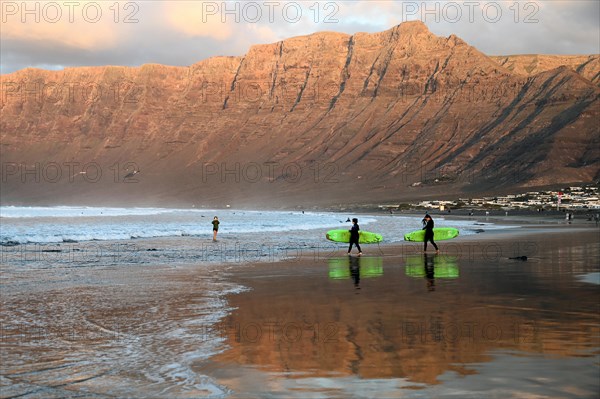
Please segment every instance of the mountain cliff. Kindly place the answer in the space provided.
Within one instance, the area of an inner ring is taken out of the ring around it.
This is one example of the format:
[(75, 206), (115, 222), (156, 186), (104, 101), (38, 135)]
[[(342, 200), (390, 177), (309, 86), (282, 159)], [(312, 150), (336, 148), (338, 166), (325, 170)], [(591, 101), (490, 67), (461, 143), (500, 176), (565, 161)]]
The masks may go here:
[(437, 37), (422, 22), (408, 22), (376, 34), (316, 33), (271, 44), (254, 46), (242, 57), (214, 57), (185, 68), (150, 64), (135, 68), (109, 66), (70, 68), (60, 71), (28, 69), (1, 76), (0, 134), (2, 163), (2, 203), (111, 203), (134, 204), (286, 206), (381, 201), (521, 190), (529, 187), (592, 181), (600, 179), (598, 57), (592, 55), (589, 62), (557, 62), (550, 67), (523, 68), (520, 57), (488, 57), (456, 36)]
[(549, 70), (565, 66), (600, 86), (600, 55), (580, 56), (542, 55), (513, 55), (511, 56), (492, 56), (491, 58), (511, 71), (522, 75), (531, 76)]

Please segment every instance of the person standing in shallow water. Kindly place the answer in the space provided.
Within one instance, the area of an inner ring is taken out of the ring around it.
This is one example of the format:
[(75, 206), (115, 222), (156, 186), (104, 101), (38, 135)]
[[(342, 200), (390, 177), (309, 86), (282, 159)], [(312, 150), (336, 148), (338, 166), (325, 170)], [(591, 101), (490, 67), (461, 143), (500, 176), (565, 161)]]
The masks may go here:
[(217, 216), (215, 216), (212, 222), (213, 228), (213, 241), (216, 241), (218, 231), (219, 223), (220, 223)]
[(357, 245), (356, 246), (359, 252), (358, 256), (362, 255), (362, 252), (359, 243), (359, 236), (360, 238), (359, 231), (360, 229), (358, 223), (358, 219), (353, 217), (352, 222), (352, 228), (348, 231), (350, 231), (350, 237), (349, 244), (348, 255), (350, 255), (352, 248), (353, 245)]
[(433, 230), (434, 226), (434, 222), (430, 215), (426, 214), (423, 220), (425, 223), (423, 230), (425, 230), (424, 245), (424, 252), (428, 251), (427, 250), (427, 245), (428, 241), (430, 241), (436, 250), (436, 253), (439, 253), (439, 249), (435, 242), (434, 241), (434, 234)]

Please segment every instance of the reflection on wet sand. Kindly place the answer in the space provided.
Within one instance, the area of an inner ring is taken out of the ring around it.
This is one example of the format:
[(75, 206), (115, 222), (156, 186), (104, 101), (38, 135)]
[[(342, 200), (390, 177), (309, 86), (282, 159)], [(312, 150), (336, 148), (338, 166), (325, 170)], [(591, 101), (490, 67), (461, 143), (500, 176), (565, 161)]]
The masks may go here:
[[(202, 368), (238, 393), (249, 389), (235, 372), (223, 375), (232, 365), (241, 365), (265, 372), (254, 377), (276, 391), (281, 388), (272, 378), (294, 378), (301, 385), (304, 378), (323, 379), (317, 386), (298, 388), (303, 395), (314, 390), (322, 393), (323, 386), (346, 377), (375, 382), (392, 378), (395, 389), (432, 387), (449, 383), (450, 375), (494, 379), (500, 376), (483, 374), (490, 368), (483, 366), (505, 357), (506, 364), (519, 363), (520, 358), (537, 365), (540, 356), (548, 370), (524, 369), (517, 378), (548, 380), (536, 388), (507, 379), (505, 388), (517, 393), (524, 389), (538, 395), (550, 386), (557, 391), (557, 397), (569, 397), (572, 392), (594, 393), (598, 386), (596, 381), (600, 328), (597, 300), (597, 287), (578, 282), (572, 275), (575, 270), (593, 271), (598, 265), (589, 263), (589, 259), (599, 259), (599, 245), (591, 240), (585, 244), (585, 255), (564, 256), (564, 247), (574, 244), (557, 241), (547, 243), (538, 242), (541, 256), (525, 263), (503, 258), (488, 260), (479, 255), (472, 258), (438, 255), (420, 255), (412, 257), (361, 257), (357, 265), (339, 258), (327, 260), (328, 274), (291, 270), (266, 281), (257, 274), (241, 280), (252, 287), (252, 291), (230, 298), (237, 310), (222, 323), (221, 330), (227, 332), (230, 349), (214, 358), (216, 364)], [(545, 361), (554, 357), (578, 364), (582, 369), (570, 376), (577, 379), (576, 387), (552, 387), (552, 378), (563, 374), (558, 362)], [(371, 261), (384, 274), (380, 278), (358, 279)], [(357, 296), (343, 278), (360, 280), (361, 294)], [(310, 265), (310, 271), (322, 269), (322, 263)], [(289, 398), (298, 392), (287, 391)], [(424, 278), (429, 289), (423, 290)]]
[(405, 261), (405, 271), (407, 276), (418, 278), (425, 278), (427, 282), (427, 287), (429, 291), (435, 291), (435, 278), (459, 278), (459, 270), (457, 262), (457, 257), (434, 254), (430, 254), (424, 253), (421, 257), (421, 255), (406, 256)]
[(356, 289), (360, 289), (360, 279), (378, 277), (383, 275), (383, 257), (377, 257), (344, 256), (346, 257), (336, 257), (328, 259), (329, 275), (329, 279), (346, 279), (351, 278), (353, 281)]

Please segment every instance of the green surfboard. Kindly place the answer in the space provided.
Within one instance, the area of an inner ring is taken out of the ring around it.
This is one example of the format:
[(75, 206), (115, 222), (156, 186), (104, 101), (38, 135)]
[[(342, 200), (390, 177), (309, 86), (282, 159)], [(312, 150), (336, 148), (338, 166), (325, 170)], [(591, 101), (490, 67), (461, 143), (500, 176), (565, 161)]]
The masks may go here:
[[(440, 228), (433, 228), (434, 236), (434, 241), (439, 241), (453, 239), (459, 235), (459, 230), (455, 228), (445, 227)], [(423, 242), (425, 237), (425, 230), (418, 230), (404, 235), (404, 240), (407, 241), (419, 242)]]
[[(349, 243), (350, 239), (350, 232), (347, 230), (338, 229), (334, 230), (331, 230), (326, 233), (326, 238), (331, 241), (345, 243)], [(383, 238), (380, 234), (364, 231), (359, 231), (359, 244), (369, 244), (381, 242)]]

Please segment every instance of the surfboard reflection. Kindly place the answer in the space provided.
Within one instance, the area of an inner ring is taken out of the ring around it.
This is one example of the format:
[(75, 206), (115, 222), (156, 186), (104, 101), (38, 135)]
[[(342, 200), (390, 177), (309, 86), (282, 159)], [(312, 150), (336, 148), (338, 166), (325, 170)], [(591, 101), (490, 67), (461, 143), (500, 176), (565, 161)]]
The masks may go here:
[(334, 279), (352, 279), (356, 288), (360, 288), (360, 278), (374, 278), (383, 275), (383, 257), (363, 257), (347, 256), (345, 257), (330, 258), (328, 261), (329, 271), (329, 278)]
[(456, 257), (451, 256), (428, 254), (407, 256), (405, 260), (405, 272), (407, 276), (415, 278), (425, 278), (427, 281), (427, 288), (431, 291), (435, 290), (435, 278), (450, 279), (454, 279), (459, 277), (459, 269)]

